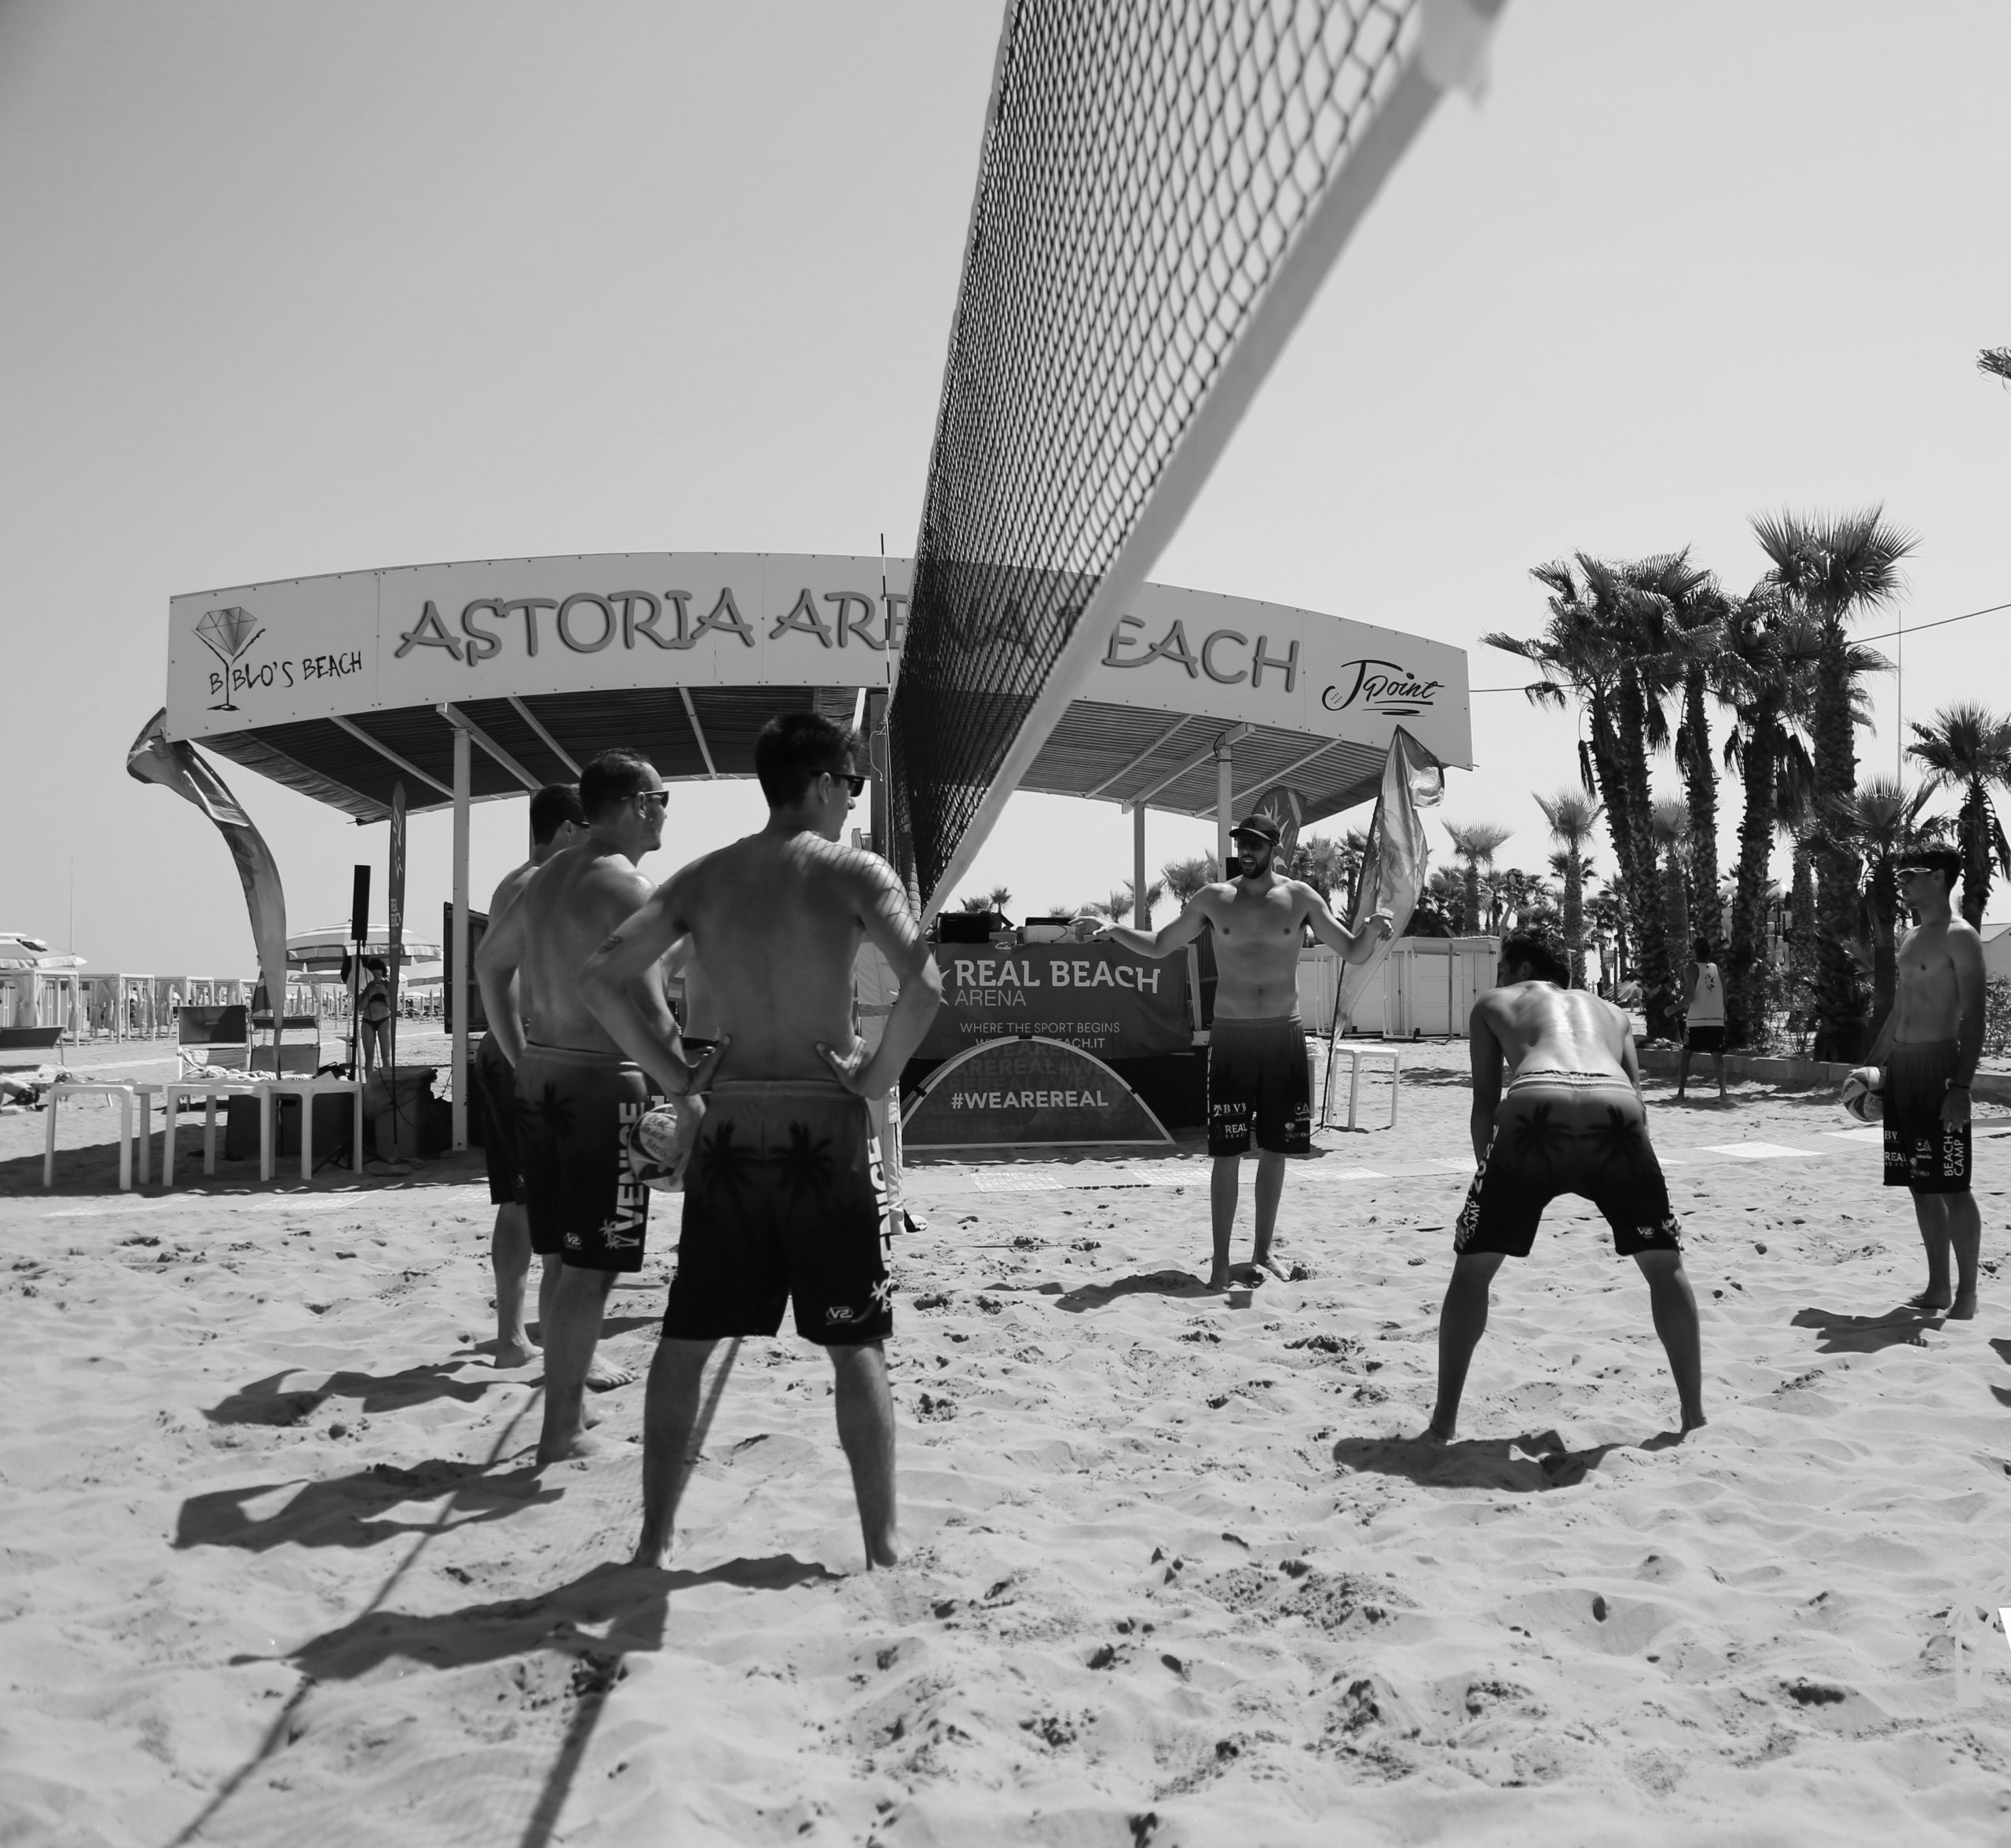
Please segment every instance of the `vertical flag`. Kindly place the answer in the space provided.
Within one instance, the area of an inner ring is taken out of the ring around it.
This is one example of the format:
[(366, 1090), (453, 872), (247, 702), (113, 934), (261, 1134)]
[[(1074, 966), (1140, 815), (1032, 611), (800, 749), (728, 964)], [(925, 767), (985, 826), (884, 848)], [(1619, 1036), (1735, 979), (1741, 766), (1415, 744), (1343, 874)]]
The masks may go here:
[[(1379, 908), (1391, 913), (1393, 939), (1407, 927), (1427, 876), (1429, 854), (1420, 809), (1438, 805), (1443, 795), (1442, 772), (1401, 726), (1394, 733), (1348, 922), (1350, 929), (1358, 932)], [(1353, 1010), (1364, 989), (1387, 957), (1389, 940), (1383, 940), (1364, 960), (1342, 966), (1332, 1032), (1336, 1039), (1352, 1024)]]
[(135, 780), (157, 783), (196, 805), (215, 825), (229, 849), (244, 889), (258, 964), (273, 1014), (276, 1072), (287, 1003), (286, 909), (281, 880), (273, 853), (254, 824), (211, 765), (187, 742), (166, 737), (164, 708), (141, 731), (129, 750), (126, 767)]
[(387, 881), (389, 987), (391, 1010), (389, 1027), (390, 1043), (387, 1062), (394, 1087), (396, 1081), (401, 973), (406, 859), (407, 798), (402, 779), (395, 782), (392, 794), (388, 855)]

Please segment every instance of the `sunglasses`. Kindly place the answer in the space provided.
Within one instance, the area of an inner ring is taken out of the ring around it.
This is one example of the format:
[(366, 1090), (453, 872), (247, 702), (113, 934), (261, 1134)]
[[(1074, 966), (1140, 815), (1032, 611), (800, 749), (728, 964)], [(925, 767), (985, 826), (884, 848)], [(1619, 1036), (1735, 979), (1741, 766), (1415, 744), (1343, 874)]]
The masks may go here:
[(661, 812), (666, 811), (671, 793), (667, 789), (655, 791), (638, 792), (640, 800), (655, 807)]
[(866, 774), (828, 772), (837, 781), (842, 781), (848, 787), (851, 796), (856, 800), (863, 794), (869, 779)]

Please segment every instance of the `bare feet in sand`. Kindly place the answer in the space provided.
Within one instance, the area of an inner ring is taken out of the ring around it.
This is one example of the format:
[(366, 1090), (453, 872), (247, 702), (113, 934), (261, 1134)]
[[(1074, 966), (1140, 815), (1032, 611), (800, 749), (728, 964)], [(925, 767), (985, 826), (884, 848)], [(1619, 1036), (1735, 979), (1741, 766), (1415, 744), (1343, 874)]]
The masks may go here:
[(1265, 1276), (1279, 1282), (1287, 1281), (1287, 1274), (1280, 1261), (1272, 1254), (1267, 1252), (1255, 1256), (1248, 1270), (1251, 1274), (1250, 1280), (1253, 1284), (1260, 1283)]
[(586, 1376), (585, 1385), (592, 1390), (603, 1392), (633, 1383), (638, 1376), (634, 1370), (611, 1364), (597, 1358)]
[(610, 1446), (607, 1440), (593, 1437), (583, 1429), (563, 1444), (554, 1446), (541, 1442), (536, 1454), (536, 1466), (541, 1468), (561, 1461), (590, 1459), (610, 1454)]
[(524, 1366), (541, 1358), (541, 1350), (527, 1340), (522, 1342), (511, 1341), (498, 1342), (493, 1366), (498, 1370)]

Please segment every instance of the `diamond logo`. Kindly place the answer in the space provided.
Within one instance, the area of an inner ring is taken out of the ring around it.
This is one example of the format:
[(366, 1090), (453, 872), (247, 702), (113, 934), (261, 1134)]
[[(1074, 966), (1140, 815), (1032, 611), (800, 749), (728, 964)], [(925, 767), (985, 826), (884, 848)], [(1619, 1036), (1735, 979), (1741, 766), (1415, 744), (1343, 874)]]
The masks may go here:
[(255, 614), (240, 607), (229, 607), (207, 610), (195, 625), (196, 636), (225, 666), (225, 698), (221, 705), (211, 710), (236, 710), (229, 697), (232, 666), (263, 632)]

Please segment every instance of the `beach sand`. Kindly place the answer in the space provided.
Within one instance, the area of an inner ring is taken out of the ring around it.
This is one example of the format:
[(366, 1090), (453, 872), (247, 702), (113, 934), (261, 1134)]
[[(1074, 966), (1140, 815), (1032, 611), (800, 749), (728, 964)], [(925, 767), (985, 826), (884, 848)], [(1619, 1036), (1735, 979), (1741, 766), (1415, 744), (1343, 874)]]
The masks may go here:
[[(1979, 1112), (1984, 1307), (1966, 1325), (1894, 1314), (1924, 1276), (1910, 1208), (1829, 1099), (1741, 1086), (1729, 1107), (1649, 1094), (1702, 1312), (1709, 1428), (1683, 1442), (1643, 1285), (1583, 1202), (1559, 1202), (1529, 1261), (1504, 1267), (1454, 1445), (1424, 1446), (1451, 1226), (1470, 1172), (1463, 1047), (1412, 1048), (1395, 1130), (1328, 1133), (1289, 1178), (1278, 1252), (1298, 1276), (1231, 1300), (1204, 1296), (1207, 1168), (1196, 1144), (1145, 1159), (912, 1163), (893, 1362), (907, 1563), (866, 1574), (822, 1357), (788, 1336), (734, 1351), (664, 1575), (623, 1566), (636, 1525), (639, 1387), (602, 1396), (611, 1456), (533, 1473), (539, 1371), (491, 1366), (487, 1194), (472, 1161), (437, 1160), (401, 1182), (334, 1174), (260, 1191), (242, 1163), (161, 1194), (117, 1194), (102, 1115), (67, 1113), (57, 1190), (40, 1191), (41, 1116), (1, 1119), (0, 1842), (13, 1844), (628, 1843), (1132, 1844), (1998, 1842), (2011, 1839), (2011, 1650), (1988, 1610), (2011, 1603), (2011, 1278), (2003, 1275), (2011, 1113)], [(615, 1291), (607, 1351), (647, 1361), (675, 1224), (660, 1205), (649, 1267)]]

